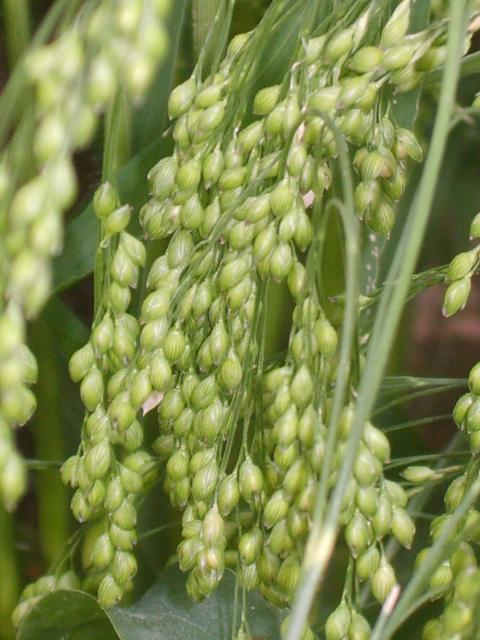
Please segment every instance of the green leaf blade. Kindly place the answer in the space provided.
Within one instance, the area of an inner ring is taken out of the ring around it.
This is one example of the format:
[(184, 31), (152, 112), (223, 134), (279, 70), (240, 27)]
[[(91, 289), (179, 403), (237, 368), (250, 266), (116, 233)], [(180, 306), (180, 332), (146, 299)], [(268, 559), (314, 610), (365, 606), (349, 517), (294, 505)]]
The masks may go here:
[[(162, 573), (158, 580), (137, 603), (127, 608), (116, 607), (103, 611), (93, 596), (77, 591), (57, 591), (42, 598), (27, 616), (21, 626), (16, 640), (231, 640), (233, 622), (241, 617), (235, 614), (235, 576), (228, 572), (213, 595), (200, 603), (193, 602), (187, 594), (185, 585), (186, 577), (177, 567), (171, 567)], [(250, 592), (246, 599), (246, 614), (252, 637), (280, 640), (281, 612), (265, 601), (258, 592)]]
[(19, 629), (16, 640), (118, 640), (118, 636), (113, 629), (107, 617), (98, 604), (95, 598), (79, 591), (65, 591), (61, 590), (48, 594), (38, 602), (24, 620)]

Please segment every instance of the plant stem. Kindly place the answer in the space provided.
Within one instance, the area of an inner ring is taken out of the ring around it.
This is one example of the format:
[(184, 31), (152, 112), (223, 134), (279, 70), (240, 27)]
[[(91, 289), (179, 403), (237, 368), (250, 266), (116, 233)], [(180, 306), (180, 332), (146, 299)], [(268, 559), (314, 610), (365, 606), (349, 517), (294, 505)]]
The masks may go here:
[[(20, 584), (20, 572), (15, 544), (14, 518), (0, 505), (0, 637), (6, 640), (14, 635), (11, 619), (11, 614), (18, 600)], [(3, 0), (4, 22), (9, 70), (13, 70), (29, 44), (30, 32), (29, 5), (28, 0)], [(31, 121), (32, 113), (31, 107), (22, 105), (21, 112), (24, 116), (28, 127)], [(0, 228), (4, 225), (0, 219)], [(0, 254), (3, 249), (0, 243)]]
[(15, 542), (14, 521), (12, 515), (7, 512), (0, 503), (0, 638), (7, 640), (9, 638), (13, 637), (13, 628), (11, 622), (11, 613), (18, 600), (19, 590), (19, 578), (17, 558), (17, 553), (15, 547)]
[[(33, 430), (36, 456), (41, 460), (64, 460), (67, 455), (62, 413), (60, 404), (62, 396), (59, 365), (55, 337), (46, 321), (41, 317), (32, 327), (31, 340), (39, 365), (39, 376), (36, 390), (37, 404)], [(57, 469), (46, 469), (36, 475), (36, 481), (38, 504), (38, 533), (42, 552), (49, 565), (61, 550), (70, 533), (70, 520), (67, 491), (60, 478)]]
[(216, 21), (217, 14), (224, 13), (225, 0), (192, 0), (192, 20), (193, 42), (193, 50), (196, 61), (199, 58), (203, 48), (206, 47), (203, 60), (203, 72), (208, 72), (212, 62), (213, 56), (216, 51), (218, 42), (218, 35), (213, 30), (217, 31), (218, 27)]
[[(128, 161), (130, 156), (131, 118), (130, 108), (125, 91), (119, 91), (111, 105), (105, 120), (104, 143), (102, 174), (102, 181), (110, 181), (115, 187), (119, 168)], [(108, 260), (109, 248), (104, 249), (101, 245), (103, 238), (103, 228), (100, 232), (94, 270), (94, 322), (101, 307), (106, 264)]]
[(3, 0), (4, 17), (6, 34), (6, 40), (9, 68), (13, 69), (19, 60), (29, 44), (30, 32), (29, 0)]

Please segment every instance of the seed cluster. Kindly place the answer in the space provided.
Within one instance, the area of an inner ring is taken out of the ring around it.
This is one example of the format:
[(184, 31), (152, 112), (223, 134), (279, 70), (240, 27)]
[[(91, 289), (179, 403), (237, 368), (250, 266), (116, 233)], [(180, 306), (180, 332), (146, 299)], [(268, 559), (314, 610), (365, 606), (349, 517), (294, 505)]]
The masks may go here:
[[(172, 132), (177, 145), (173, 156), (161, 161), (150, 173), (153, 197), (140, 213), (147, 236), (157, 238), (174, 233), (162, 265), (169, 262), (170, 247), (186, 234), (191, 238), (184, 270), (173, 284), (180, 289), (170, 323), (185, 336), (191, 350), (186, 363), (168, 362), (175, 377), (159, 408), (161, 435), (154, 447), (167, 461), (166, 487), (174, 504), (184, 507), (184, 539), (179, 548), (180, 567), (190, 571), (187, 588), (196, 599), (211, 592), (223, 573), (224, 564), (237, 567), (241, 584), (248, 589), (256, 587), (277, 606), (289, 603), (297, 584), (323, 456), (325, 404), (334, 377), (337, 336), (320, 305), (315, 287), (309, 285), (302, 255), (311, 247), (314, 225), (309, 209), (328, 196), (332, 180), (331, 160), (337, 156), (335, 138), (323, 115), (327, 112), (357, 151), (354, 162), (360, 177), (356, 192), (357, 210), (371, 228), (388, 236), (393, 224), (393, 203), (403, 192), (406, 158), (421, 160), (421, 148), (412, 133), (398, 127), (381, 108), (379, 89), (388, 82), (403, 90), (417, 82), (426, 65), (424, 39), (406, 37), (409, 3), (403, 2), (385, 27), (378, 47), (363, 45), (364, 30), (354, 27), (307, 41), (285, 86), (263, 88), (254, 97), (253, 112), (261, 117), (244, 128), (230, 120), (228, 86), (250, 45), (246, 37), (234, 40), (220, 71), (200, 85), (195, 77), (176, 89), (170, 98), (170, 115), (177, 119)], [(382, 603), (395, 583), (395, 576), (377, 543), (390, 532), (408, 548), (415, 529), (405, 509), (407, 499), (400, 486), (383, 478), (383, 465), (389, 456), (388, 440), (372, 425), (367, 425), (344, 513), (347, 541), (357, 562), (359, 578), (371, 579), (375, 596)], [(251, 367), (262, 354), (255, 342), (257, 312), (263, 314), (262, 280), (286, 280), (296, 304), (286, 364), (265, 375), (260, 408), (252, 396)], [(232, 429), (240, 422), (243, 446), (229, 474)], [(353, 411), (349, 406), (344, 413), (343, 436), (346, 440)], [(164, 299), (164, 284), (145, 299)], [(263, 425), (260, 433), (250, 421), (259, 411)], [(195, 246), (203, 247), (198, 261), (190, 257)], [(242, 292), (242, 299), (232, 302), (233, 291)], [(215, 421), (205, 423), (214, 412)], [(339, 449), (337, 467), (343, 458)]]
[[(463, 252), (454, 257), (449, 265), (446, 277), (447, 284), (449, 285), (446, 291), (442, 310), (445, 317), (449, 317), (464, 309), (468, 301), (471, 289), (471, 279), (478, 268), (480, 261), (480, 247), (476, 247), (466, 252)], [(480, 214), (477, 214), (473, 220), (470, 227), (470, 238), (471, 240), (480, 238)]]
[[(255, 33), (235, 37), (219, 70), (202, 82), (197, 74), (172, 92), (169, 105), (175, 149), (172, 156), (161, 160), (149, 173), (152, 197), (139, 213), (147, 240), (170, 237), (166, 251), (150, 268), (139, 321), (127, 314), (130, 286), (134, 286), (144, 259), (142, 249), (124, 232), (128, 211), (114, 202), (102, 212), (99, 193), (96, 208), (108, 235), (120, 234), (112, 255), (105, 313), (95, 324), (89, 344), (72, 357), (71, 368), (88, 411), (80, 455), (64, 465), (64, 477), (78, 487), (72, 505), (80, 521), (100, 517), (103, 523), (87, 569), (97, 576), (101, 604), (113, 604), (128, 586), (136, 568), (130, 552), (134, 542), (135, 498), (145, 487), (126, 488), (122, 484), (123, 457), (139, 456), (142, 442), (138, 411), (158, 410), (160, 433), (153, 447), (166, 466), (165, 487), (174, 505), (183, 509), (183, 540), (178, 549), (179, 565), (189, 572), (188, 591), (197, 600), (213, 591), (227, 566), (236, 567), (244, 588), (258, 587), (276, 605), (289, 603), (298, 579), (324, 449), (326, 404), (335, 373), (337, 335), (322, 309), (315, 286), (310, 284), (303, 256), (311, 249), (314, 227), (311, 211), (328, 198), (332, 180), (332, 161), (337, 155), (335, 137), (324, 114), (328, 115), (356, 149), (355, 164), (360, 178), (356, 192), (357, 211), (371, 228), (388, 236), (393, 224), (393, 203), (403, 192), (406, 158), (421, 160), (421, 148), (412, 133), (395, 125), (380, 100), (382, 86), (405, 90), (417, 82), (428, 65), (424, 58), (438, 34), (406, 35), (410, 4), (403, 1), (385, 26), (378, 46), (368, 44), (368, 11), (353, 26), (307, 41), (285, 84), (259, 90), (252, 105), (258, 118), (244, 128), (236, 90), (255, 45)], [(388, 440), (372, 425), (367, 425), (343, 515), (347, 540), (363, 580), (370, 579), (377, 599), (383, 601), (396, 580), (378, 544), (390, 532), (409, 547), (414, 530), (400, 486), (383, 478), (383, 465), (389, 456)], [(259, 337), (265, 313), (265, 280), (286, 281), (297, 304), (286, 362), (259, 381), (262, 349)], [(346, 440), (353, 410), (345, 408), (341, 436)], [(130, 568), (120, 573), (111, 567), (119, 553)], [(118, 528), (130, 532), (125, 549), (118, 542)], [(111, 485), (122, 486), (121, 499), (111, 501)], [(117, 510), (129, 512), (120, 525)], [(255, 427), (260, 417), (264, 428)]]
[[(438, 591), (437, 596), (444, 599), (445, 607), (441, 616), (431, 620), (424, 627), (423, 640), (446, 640), (450, 638), (468, 639), (477, 637), (480, 630), (475, 614), (480, 592), (480, 575), (475, 549), (480, 542), (480, 512), (472, 506), (456, 528), (456, 532), (464, 540), (437, 569), (430, 580), (430, 588)], [(473, 457), (465, 466), (462, 473), (451, 481), (444, 495), (445, 513), (435, 518), (430, 525), (430, 534), (433, 542), (441, 534), (450, 517), (460, 504), (480, 471), (477, 457), (480, 450), (480, 362), (471, 369), (468, 378), (469, 391), (459, 398), (453, 410), (453, 418), (458, 428), (467, 435)], [(458, 255), (450, 263), (447, 274), (448, 287), (444, 304), (444, 315), (450, 316), (465, 306), (470, 289), (470, 279), (478, 267), (478, 247)], [(441, 472), (422, 466), (407, 468), (403, 475), (409, 481), (415, 484), (424, 484), (441, 477)], [(480, 219), (477, 214), (472, 223), (470, 233), (472, 238), (477, 238)], [(416, 561), (419, 566), (429, 554), (429, 548), (425, 548), (418, 555)]]
[(136, 541), (136, 499), (151, 479), (153, 468), (149, 455), (141, 451), (143, 440), (143, 427), (136, 418), (136, 412), (151, 392), (150, 380), (136, 377), (131, 396), (124, 390), (127, 371), (136, 353), (140, 327), (136, 318), (126, 312), (131, 299), (131, 288), (136, 286), (140, 268), (145, 265), (146, 255), (144, 244), (125, 230), (130, 219), (131, 211), (128, 205), (119, 206), (117, 193), (109, 183), (104, 183), (97, 191), (94, 198), (94, 209), (102, 224), (103, 250), (107, 267), (102, 287), (102, 304), (98, 311), (89, 342), (72, 356), (69, 367), (72, 379), (80, 384), (80, 395), (87, 410), (79, 453), (65, 462), (62, 468), (62, 478), (76, 489), (71, 504), (74, 515), (80, 522), (100, 518), (89, 537), (90, 554), (84, 553), (84, 568), (89, 569), (89, 586), (98, 588), (99, 597), (104, 605), (114, 604), (130, 586), (137, 567), (135, 556), (131, 552)]
[[(126, 231), (131, 212), (108, 183), (101, 185), (94, 198), (94, 211), (101, 221), (105, 270), (99, 305), (88, 343), (72, 356), (69, 373), (79, 385), (86, 412), (79, 451), (63, 465), (62, 476), (75, 490), (71, 506), (78, 521), (91, 523), (82, 543), (83, 588), (97, 592), (101, 606), (113, 606), (131, 587), (136, 568), (135, 549), (137, 505), (162, 468), (163, 485), (173, 505), (182, 510), (182, 538), (177, 551), (180, 568), (188, 573), (187, 590), (198, 601), (212, 593), (228, 567), (235, 570), (243, 590), (258, 588), (274, 606), (289, 606), (298, 583), (324, 459), (338, 359), (338, 334), (326, 310), (320, 270), (318, 227), (336, 195), (334, 188), (338, 134), (350, 144), (356, 176), (355, 211), (370, 230), (389, 237), (395, 220), (395, 204), (404, 192), (407, 160), (422, 161), (422, 149), (413, 132), (398, 125), (390, 109), (391, 96), (416, 87), (425, 73), (443, 64), (445, 23), (435, 23), (423, 32), (408, 35), (411, 1), (402, 0), (386, 23), (376, 4), (363, 12), (353, 7), (333, 28), (303, 40), (284, 82), (258, 90), (250, 106), (247, 98), (263, 26), (232, 39), (225, 58), (205, 80), (199, 70), (171, 93), (169, 104), (174, 151), (149, 171), (150, 198), (139, 213), (146, 241), (166, 240), (166, 250), (147, 270), (138, 318), (129, 313), (131, 293), (146, 262), (145, 245)], [(341, 522), (349, 552), (352, 590), (365, 581), (378, 602), (383, 604), (398, 581), (382, 547), (388, 535), (409, 549), (415, 532), (403, 487), (384, 476), (391, 449), (384, 432), (367, 422), (342, 507)], [(264, 330), (271, 282), (286, 284), (294, 303), (287, 353), (273, 363), (265, 362)], [(347, 588), (337, 609), (327, 619), (325, 631), (328, 640), (369, 638), (370, 628)], [(351, 366), (349, 396), (336, 428), (338, 439), (329, 487), (335, 486), (355, 415), (355, 372)], [(144, 450), (142, 416), (155, 410), (160, 433), (153, 444), (154, 456)], [(469, 268), (451, 267), (451, 283), (464, 279), (477, 267), (470, 259)], [(313, 636), (307, 627), (303, 640)]]
[(33, 175), (21, 185), (10, 178), (17, 174), (13, 140), (11, 153), (6, 152), (0, 169), (0, 187), (2, 238), (2, 287), (0, 291), (0, 330), (3, 338), (0, 347), (0, 475), (0, 495), (7, 507), (13, 507), (25, 489), (25, 466), (14, 448), (12, 430), (26, 422), (35, 408), (35, 399), (26, 385), (34, 382), (32, 357), (25, 347), (25, 320), (36, 316), (49, 296), (51, 287), (50, 259), (62, 249), (63, 214), (72, 204), (76, 196), (77, 182), (71, 154), (92, 142), (99, 116), (108, 108), (118, 89), (125, 90), (134, 102), (142, 98), (167, 47), (168, 40), (163, 23), (169, 8), (170, 0), (105, 0), (99, 4), (86, 3), (76, 21), (50, 44), (35, 49), (28, 55), (25, 66), (34, 94), (35, 133), (33, 143)]
[[(376, 13), (369, 10), (348, 27), (305, 41), (284, 84), (259, 90), (253, 101), (254, 121), (242, 127), (246, 106), (238, 96), (255, 48), (256, 32), (235, 37), (218, 69), (202, 82), (198, 73), (173, 91), (168, 102), (175, 148), (173, 155), (158, 162), (149, 173), (152, 196), (139, 213), (147, 240), (170, 238), (165, 252), (152, 264), (138, 321), (126, 312), (144, 258), (142, 246), (124, 231), (130, 213), (113, 199), (107, 206), (109, 190), (105, 184), (96, 197), (96, 211), (112, 244), (105, 308), (95, 323), (89, 344), (72, 357), (71, 370), (87, 409), (80, 454), (63, 466), (64, 477), (77, 488), (72, 505), (79, 520), (100, 519), (86, 567), (89, 587), (97, 589), (102, 605), (112, 605), (129, 588), (136, 566), (131, 552), (135, 539), (136, 497), (146, 490), (141, 472), (134, 483), (130, 460), (142, 459), (147, 476), (152, 467), (148, 454), (142, 453), (142, 430), (138, 413), (157, 409), (160, 434), (152, 447), (165, 465), (164, 485), (173, 504), (183, 510), (183, 539), (178, 549), (179, 566), (189, 572), (187, 589), (198, 600), (213, 592), (227, 565), (236, 569), (244, 589), (258, 588), (276, 606), (289, 604), (298, 580), (323, 458), (329, 398), (335, 378), (337, 335), (324, 312), (309, 271), (316, 216), (331, 197), (333, 164), (338, 152), (331, 120), (356, 150), (354, 164), (359, 176), (355, 197), (357, 213), (372, 230), (388, 236), (394, 223), (394, 204), (404, 191), (406, 159), (421, 160), (421, 148), (412, 132), (397, 126), (381, 98), (387, 87), (399, 92), (417, 85), (424, 72), (442, 63), (441, 30), (407, 36), (410, 2), (402, 2), (384, 27), (379, 42), (370, 43), (368, 25)], [(382, 603), (397, 580), (380, 544), (385, 535), (393, 535), (408, 548), (415, 530), (406, 510), (406, 495), (399, 485), (383, 477), (383, 466), (390, 454), (388, 440), (374, 425), (367, 424), (341, 517), (359, 580), (370, 580), (373, 595)], [(264, 373), (261, 332), (266, 310), (266, 283), (286, 281), (296, 304), (285, 364)], [(336, 469), (340, 467), (354, 409), (350, 404), (342, 414)], [(350, 611), (355, 628), (365, 626), (362, 617)]]
[(480, 595), (480, 570), (477, 566), (474, 551), (469, 545), (464, 544), (462, 548), (458, 550), (452, 560), (453, 579), (448, 601), (442, 614), (439, 618), (429, 620), (425, 625), (423, 631), (423, 640), (447, 640), (451, 638), (458, 638), (458, 640), (464, 640), (476, 638), (480, 630), (478, 623), (475, 619)]

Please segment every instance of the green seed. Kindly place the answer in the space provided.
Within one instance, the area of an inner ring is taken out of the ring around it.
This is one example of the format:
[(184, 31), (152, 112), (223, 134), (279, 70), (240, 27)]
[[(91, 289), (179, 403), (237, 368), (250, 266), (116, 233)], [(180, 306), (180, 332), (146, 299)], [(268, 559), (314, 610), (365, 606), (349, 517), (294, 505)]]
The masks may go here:
[(119, 246), (115, 252), (110, 268), (110, 274), (113, 280), (121, 287), (133, 287), (136, 285), (139, 271), (137, 266), (133, 262), (125, 250), (122, 246)]
[(224, 528), (224, 521), (219, 512), (217, 505), (214, 505), (208, 512), (205, 517), (202, 526), (202, 533), (204, 542), (207, 546), (216, 547), (222, 547), (225, 545)]
[(196, 190), (200, 182), (202, 170), (200, 161), (196, 159), (192, 159), (181, 165), (177, 172), (176, 179), (176, 183), (179, 189), (189, 192)]
[(317, 61), (321, 55), (323, 51), (325, 44), (326, 40), (326, 36), (322, 35), (317, 37), (311, 38), (307, 41), (305, 49), (306, 49), (306, 61), (309, 65)]
[(468, 381), (469, 389), (473, 395), (480, 396), (480, 363), (477, 363), (471, 370), (469, 374)]
[(92, 549), (91, 561), (96, 569), (103, 570), (107, 568), (112, 562), (114, 555), (114, 548), (109, 536), (106, 533), (97, 538), (93, 550)]
[(277, 104), (280, 94), (281, 87), (278, 85), (268, 87), (260, 90), (255, 96), (253, 107), (254, 114), (265, 116), (272, 112)]
[(415, 531), (415, 527), (411, 518), (406, 511), (402, 509), (394, 508), (392, 517), (391, 528), (392, 533), (397, 540), (405, 547), (409, 549), (412, 543)]
[(170, 363), (176, 362), (181, 356), (185, 348), (186, 344), (185, 337), (181, 331), (175, 329), (171, 329), (168, 333), (165, 338), (163, 346), (164, 355)]
[(135, 575), (137, 571), (137, 562), (134, 555), (127, 551), (116, 550), (110, 570), (117, 584), (124, 585), (128, 583)]
[(191, 396), (191, 403), (193, 408), (198, 410), (207, 408), (213, 401), (217, 393), (218, 388), (217, 387), (215, 376), (211, 375), (199, 382), (194, 389)]
[(219, 148), (217, 148), (206, 157), (203, 163), (203, 175), (205, 186), (209, 188), (217, 183), (224, 169), (225, 162), (223, 154)]
[(475, 239), (480, 237), (480, 213), (473, 218), (470, 228), (470, 239)]
[(152, 386), (155, 390), (165, 392), (169, 387), (172, 381), (172, 371), (169, 363), (162, 352), (157, 352), (153, 357), (150, 366), (150, 378)]
[(160, 200), (162, 200), (170, 196), (175, 186), (175, 180), (178, 169), (178, 163), (176, 157), (167, 157), (159, 161), (149, 172), (147, 177), (151, 184), (152, 191), (152, 195)]
[(218, 505), (220, 513), (224, 516), (226, 516), (230, 514), (239, 502), (240, 496), (240, 492), (238, 480), (234, 474), (231, 474), (222, 481), (219, 487), (218, 496)]
[(368, 622), (362, 615), (357, 612), (352, 612), (352, 620), (349, 629), (349, 640), (370, 640), (372, 631)]
[(451, 483), (444, 495), (444, 502), (448, 512), (452, 513), (459, 505), (463, 498), (465, 493), (466, 487), (466, 480), (465, 476), (461, 476), (454, 479)]
[(123, 247), (133, 262), (139, 267), (144, 267), (146, 260), (146, 250), (144, 244), (139, 240), (130, 234), (123, 231), (120, 238), (120, 242)]
[(338, 344), (338, 338), (336, 332), (328, 320), (324, 318), (315, 323), (315, 335), (320, 352), (324, 357), (329, 358), (333, 357), (336, 352)]
[(106, 218), (115, 210), (118, 205), (118, 196), (116, 191), (112, 185), (108, 182), (104, 182), (95, 192), (93, 200), (93, 205), (94, 211), (97, 217), (102, 220)]
[(370, 78), (368, 74), (346, 79), (341, 82), (341, 88), (339, 100), (343, 107), (348, 107), (353, 105), (359, 101), (364, 95), (368, 88), (370, 82)]
[(389, 532), (391, 523), (392, 513), (392, 508), (390, 500), (385, 496), (381, 496), (376, 514), (372, 517), (372, 525), (377, 539), (380, 540)]
[(218, 381), (225, 389), (231, 392), (238, 388), (241, 382), (243, 375), (243, 371), (240, 363), (237, 357), (231, 354), (222, 364), (219, 371)]
[(327, 61), (334, 62), (350, 51), (352, 45), (354, 30), (352, 26), (351, 28), (345, 29), (332, 36), (325, 47), (325, 57)]
[(136, 416), (136, 412), (130, 401), (130, 397), (128, 391), (123, 391), (116, 396), (112, 401), (108, 409), (108, 415), (114, 426), (121, 431), (126, 430), (133, 422)]
[(397, 44), (406, 34), (408, 30), (410, 18), (410, 8), (411, 4), (410, 0), (403, 0), (396, 8), (387, 23), (383, 29), (381, 37), (381, 46), (388, 47)]
[(376, 208), (367, 210), (364, 218), (367, 225), (375, 232), (388, 238), (390, 235), (395, 222), (395, 213), (389, 202), (385, 198), (378, 203)]
[(294, 203), (295, 195), (290, 185), (288, 180), (282, 180), (275, 188), (270, 195), (270, 206), (273, 213), (276, 217), (281, 218), (287, 214), (292, 208)]
[(379, 47), (371, 46), (366, 46), (356, 51), (349, 63), (349, 67), (357, 73), (367, 73), (374, 70), (380, 66), (383, 55), (383, 51)]
[(471, 272), (474, 270), (478, 262), (478, 253), (476, 249), (471, 251), (460, 253), (452, 260), (448, 268), (447, 277), (447, 283), (451, 284), (467, 276), (471, 276)]
[(396, 579), (394, 571), (391, 565), (383, 558), (382, 558), (380, 566), (375, 573), (371, 580), (371, 587), (373, 596), (381, 603), (384, 603), (387, 598), (396, 584)]
[(186, 112), (192, 104), (196, 93), (196, 83), (192, 77), (185, 82), (177, 87), (171, 92), (168, 103), (169, 118), (171, 119), (177, 118)]
[(82, 381), (80, 387), (80, 394), (83, 402), (89, 411), (93, 411), (102, 400), (104, 391), (103, 378), (101, 373), (98, 368), (92, 367)]
[(372, 539), (371, 530), (368, 522), (364, 516), (357, 510), (345, 529), (345, 539), (354, 557), (356, 558), (366, 550)]
[(285, 494), (282, 490), (278, 490), (273, 494), (264, 507), (263, 518), (264, 527), (271, 528), (287, 516), (289, 508), (289, 502)]
[(69, 364), (69, 370), (70, 376), (74, 382), (80, 382), (88, 373), (95, 361), (95, 357), (93, 349), (89, 342), (80, 349), (75, 352), (70, 359)]
[(103, 220), (103, 225), (106, 235), (114, 235), (123, 231), (129, 223), (131, 217), (132, 209), (129, 205), (124, 205), (116, 209), (105, 218)]
[(371, 423), (366, 423), (364, 431), (364, 440), (370, 450), (381, 463), (383, 464), (389, 461), (391, 452), (388, 439), (383, 432), (373, 426)]
[(257, 495), (259, 494), (263, 487), (264, 481), (261, 469), (248, 458), (240, 467), (239, 484), (240, 491), (245, 500), (249, 502)]
[(356, 566), (356, 573), (360, 580), (365, 581), (371, 579), (376, 572), (380, 564), (380, 553), (378, 549), (374, 544), (366, 549), (363, 553), (360, 554), (356, 561), (355, 568)]
[(430, 467), (422, 466), (409, 466), (402, 472), (402, 476), (409, 482), (416, 484), (422, 484), (434, 478), (435, 478), (435, 473)]
[(238, 142), (241, 147), (244, 154), (248, 154), (258, 145), (261, 140), (263, 136), (264, 130), (264, 124), (262, 119), (258, 121), (254, 122), (241, 131), (238, 138)]
[(219, 182), (219, 186), (221, 190), (228, 191), (235, 190), (243, 185), (246, 177), (246, 168), (242, 167), (237, 167), (235, 168), (228, 168), (223, 171), (220, 177)]
[(331, 613), (327, 619), (325, 627), (325, 635), (327, 640), (343, 640), (348, 637), (348, 633), (351, 622), (351, 609), (344, 603), (342, 603)]
[(366, 486), (373, 485), (381, 472), (381, 465), (366, 447), (361, 447), (354, 465), (354, 475), (359, 484)]
[(216, 461), (212, 461), (197, 472), (194, 476), (192, 484), (192, 495), (195, 500), (208, 500), (214, 493), (218, 483), (218, 467)]
[(469, 410), (473, 403), (475, 399), (473, 395), (468, 392), (460, 397), (455, 406), (453, 410), (453, 418), (458, 428), (463, 428), (465, 419)]
[(150, 395), (152, 391), (149, 372), (145, 369), (137, 372), (133, 378), (130, 392), (131, 396), (131, 402), (133, 407), (138, 410), (144, 403)]
[(473, 617), (472, 609), (464, 603), (453, 601), (446, 608), (443, 615), (443, 625), (446, 633), (452, 635), (459, 634), (467, 629), (471, 625)]
[(113, 577), (108, 573), (101, 581), (98, 591), (98, 599), (101, 606), (105, 608), (109, 608), (117, 604), (121, 599), (123, 595), (123, 591), (121, 587), (117, 585)]
[(310, 109), (317, 110), (323, 112), (330, 112), (336, 109), (338, 103), (340, 98), (341, 88), (337, 85), (333, 85), (318, 90), (310, 96), (308, 103)]
[(423, 151), (421, 146), (414, 133), (407, 129), (403, 128), (398, 128), (396, 131), (396, 140), (394, 149), (396, 157), (400, 160), (405, 160), (410, 158), (416, 162), (421, 162), (423, 159)]
[(290, 387), (290, 395), (292, 399), (298, 406), (303, 407), (309, 403), (313, 396), (313, 380), (310, 372), (306, 365), (302, 365), (293, 378)]
[(442, 310), (443, 315), (448, 318), (452, 316), (459, 311), (463, 310), (467, 304), (471, 288), (471, 281), (469, 277), (464, 278), (456, 281), (449, 285), (445, 294)]
[(200, 119), (202, 129), (204, 129), (209, 132), (217, 128), (221, 123), (224, 117), (225, 113), (225, 103), (221, 102), (212, 105), (202, 112), (201, 117), (201, 121)]
[(416, 50), (409, 44), (404, 45), (399, 45), (390, 47), (384, 52), (382, 60), (382, 66), (389, 71), (401, 69), (407, 66)]
[(301, 252), (305, 252), (309, 247), (312, 241), (313, 237), (313, 228), (309, 216), (303, 211), (297, 211), (297, 227), (295, 233), (294, 239), (296, 244)]
[(360, 485), (357, 489), (355, 499), (357, 507), (365, 517), (370, 518), (377, 512), (379, 502), (377, 489), (373, 486), (364, 487)]
[(125, 530), (113, 523), (109, 530), (110, 539), (116, 548), (125, 551), (130, 551), (134, 548), (136, 541), (137, 537), (134, 529)]
[(290, 245), (282, 242), (272, 253), (270, 261), (270, 270), (272, 277), (276, 280), (281, 281), (287, 277), (293, 265), (293, 257)]
[(224, 265), (221, 270), (218, 277), (218, 284), (220, 291), (225, 291), (234, 287), (240, 283), (244, 279), (248, 272), (249, 268), (247, 260), (245, 258), (239, 257)]

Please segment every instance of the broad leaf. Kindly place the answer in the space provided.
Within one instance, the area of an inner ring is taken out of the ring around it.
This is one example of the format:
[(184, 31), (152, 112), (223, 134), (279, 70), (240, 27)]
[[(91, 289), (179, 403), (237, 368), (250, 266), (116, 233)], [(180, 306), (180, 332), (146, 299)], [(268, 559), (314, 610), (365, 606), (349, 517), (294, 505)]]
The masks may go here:
[[(185, 584), (186, 577), (175, 567), (170, 567), (162, 575), (154, 586), (134, 605), (128, 608), (114, 608), (103, 611), (93, 597), (78, 591), (58, 591), (44, 597), (34, 608), (21, 625), (16, 640), (231, 640), (233, 620), (239, 621), (239, 610), (235, 616), (235, 602), (241, 602), (241, 597), (235, 599), (235, 579), (232, 573), (228, 572), (216, 592), (209, 598), (199, 604), (192, 602), (186, 593)], [(280, 640), (281, 612), (269, 604), (256, 592), (247, 595), (247, 618), (252, 636), (259, 640)]]
[(25, 619), (21, 625), (16, 640), (114, 640), (118, 638), (107, 617), (93, 597), (78, 591), (57, 591), (42, 598)]

